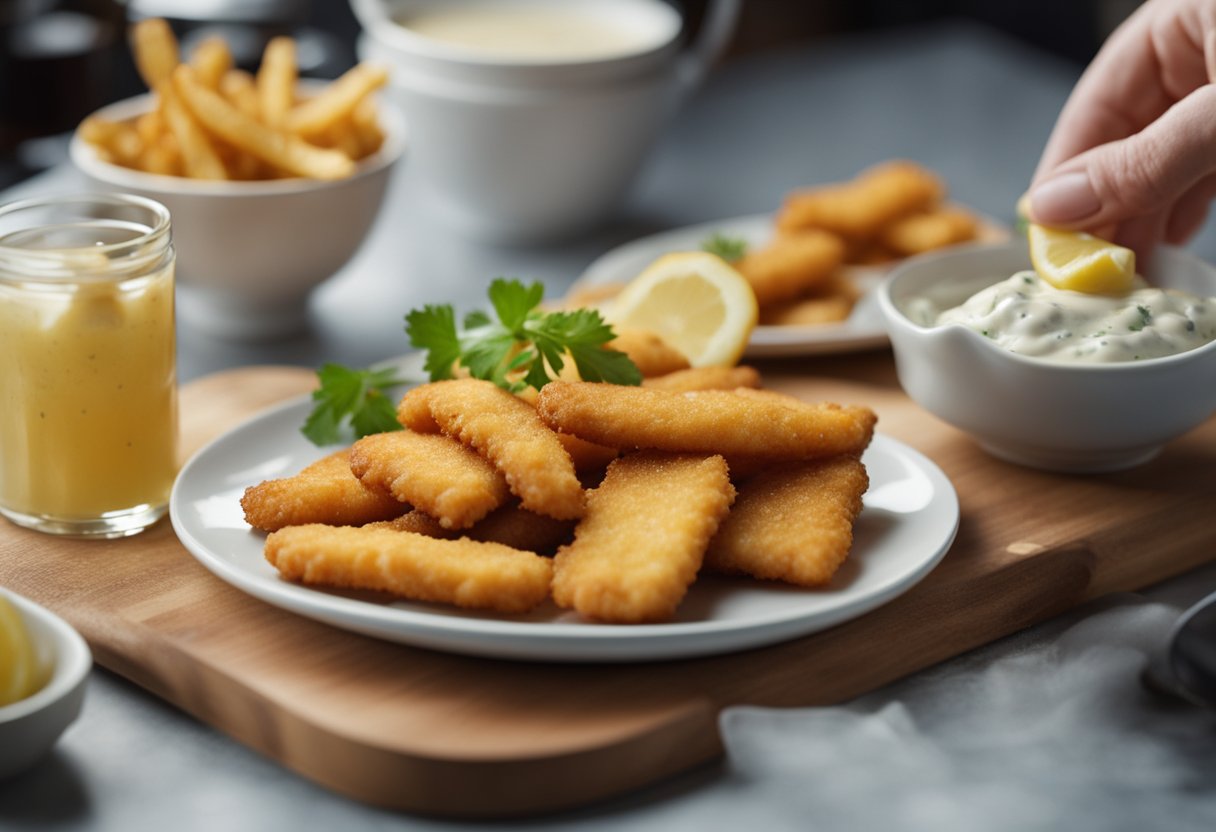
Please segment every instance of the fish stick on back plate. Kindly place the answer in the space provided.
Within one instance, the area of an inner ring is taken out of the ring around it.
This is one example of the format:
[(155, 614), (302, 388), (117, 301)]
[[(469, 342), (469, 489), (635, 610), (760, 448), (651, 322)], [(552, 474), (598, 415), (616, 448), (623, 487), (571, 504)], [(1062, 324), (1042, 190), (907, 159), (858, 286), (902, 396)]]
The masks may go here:
[(747, 253), (733, 265), (749, 282), (761, 307), (777, 302), (786, 301), (807, 293), (827, 283), (843, 261), (846, 246), (836, 234), (816, 229), (809, 229), (780, 235), (766, 246)]
[(371, 435), (358, 440), (351, 448), (351, 470), (363, 484), (422, 510), (439, 520), (444, 527), (456, 529), (469, 527), (502, 503), (509, 494), (506, 480), (492, 464), (457, 440), (442, 434), (427, 434), (404, 430)]
[(581, 516), (585, 497), (570, 456), (555, 433), (543, 424), (532, 405), (487, 381), (472, 378), (435, 382), (416, 389), (426, 389), (430, 413), (443, 432), (460, 440), (494, 464), (506, 479), (511, 491), (518, 496), (526, 509), (558, 519), (573, 519)]
[(560, 549), (554, 561), (553, 598), (559, 606), (575, 609), (583, 616), (605, 622), (632, 623), (670, 619), (700, 568), (706, 546), (735, 498), (724, 460), (720, 456), (700, 457), (641, 452), (614, 460), (603, 483), (589, 494), (586, 513), (576, 528), (574, 542)]
[(606, 347), (625, 353), (638, 368), (643, 377), (661, 376), (678, 370), (687, 369), (690, 365), (688, 358), (681, 352), (667, 343), (659, 335), (648, 330), (622, 327), (618, 325), (615, 329), (616, 335), (615, 339), (607, 343)]
[(881, 164), (867, 170), (850, 182), (799, 191), (788, 196), (777, 218), (777, 227), (784, 232), (813, 228), (827, 230), (853, 240), (873, 238), (887, 224), (904, 216), (928, 209), (942, 198), (945, 189), (940, 179), (929, 171), (911, 162), (895, 161)]
[(341, 450), (313, 463), (294, 476), (266, 481), (246, 489), (241, 501), (246, 521), (255, 528), (270, 532), (288, 526), (322, 522), (334, 526), (357, 525), (396, 517), (410, 509), (392, 496), (367, 488), (351, 472), (349, 450)]
[(384, 591), (415, 600), (451, 603), (461, 607), (492, 610), (505, 613), (523, 613), (535, 607), (547, 597), (552, 573), (551, 560), (495, 543), (437, 539), (413, 533), (380, 528), (359, 528), (306, 525), (283, 529), (268, 536), (264, 555), (285, 579), (316, 585)]
[(828, 459), (804, 462), (761, 473), (739, 487), (738, 499), (708, 547), (704, 568), (719, 572), (747, 575), (809, 587), (826, 585), (847, 557), (852, 544), (854, 523), (862, 508), (862, 496), (869, 485), (865, 466), (854, 456), (841, 456)]
[(899, 256), (910, 256), (974, 239), (978, 230), (978, 220), (970, 213), (956, 209), (943, 209), (935, 212), (913, 215), (894, 222), (882, 231), (879, 237), (880, 244)]
[(666, 375), (643, 380), (643, 387), (674, 392), (687, 392), (712, 389), (725, 390), (733, 390), (741, 387), (754, 388), (760, 386), (760, 376), (758, 371), (746, 364), (733, 367), (709, 366), (677, 371)]
[(554, 382), (544, 386), (538, 398), (537, 412), (550, 427), (601, 444), (624, 449), (649, 448), (681, 453), (703, 453), (788, 460), (824, 457), (844, 453), (859, 453), (870, 443), (877, 417), (869, 408), (825, 403), (792, 405), (763, 395), (766, 391), (731, 391), (711, 390), (680, 393), (647, 388), (599, 384)]

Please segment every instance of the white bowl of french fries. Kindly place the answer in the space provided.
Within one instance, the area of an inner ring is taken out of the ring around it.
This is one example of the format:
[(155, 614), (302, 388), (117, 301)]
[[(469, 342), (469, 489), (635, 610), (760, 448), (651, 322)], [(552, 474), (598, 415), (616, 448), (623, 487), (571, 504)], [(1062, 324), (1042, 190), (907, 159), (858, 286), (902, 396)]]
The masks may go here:
[(176, 41), (162, 21), (143, 21), (131, 33), (138, 66), (153, 93), (108, 105), (84, 121), (72, 139), (70, 156), (97, 189), (139, 194), (163, 203), (171, 213), (179, 279), (179, 316), (195, 328), (220, 336), (247, 339), (274, 338), (299, 329), (306, 323), (309, 294), (348, 261), (360, 246), (378, 214), (393, 166), (405, 151), (405, 127), (399, 112), (373, 97), (387, 77), (383, 69), (360, 64), (333, 83), (298, 81), (292, 41), (272, 40), (257, 76), (232, 68), (232, 56), (220, 40), (203, 41), (186, 63), (179, 59)]

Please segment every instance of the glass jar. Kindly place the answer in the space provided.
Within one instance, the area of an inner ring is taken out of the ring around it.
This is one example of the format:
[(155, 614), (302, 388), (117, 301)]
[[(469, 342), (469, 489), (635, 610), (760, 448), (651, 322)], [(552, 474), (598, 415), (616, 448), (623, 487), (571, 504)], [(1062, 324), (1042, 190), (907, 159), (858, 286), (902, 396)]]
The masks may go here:
[(50, 533), (96, 537), (120, 537), (141, 532), (165, 513), (177, 466), (177, 414), (174, 313), (174, 259), (168, 210), (152, 200), (127, 195), (84, 195), (25, 200), (0, 207), (0, 514), (20, 525)]

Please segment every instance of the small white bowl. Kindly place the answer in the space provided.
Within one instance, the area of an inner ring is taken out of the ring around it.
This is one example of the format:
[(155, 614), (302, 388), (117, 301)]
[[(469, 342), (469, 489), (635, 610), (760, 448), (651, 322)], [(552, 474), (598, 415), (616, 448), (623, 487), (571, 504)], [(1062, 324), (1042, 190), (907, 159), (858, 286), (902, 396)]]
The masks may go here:
[[(963, 247), (910, 259), (894, 270), (879, 290), (879, 301), (891, 338), (900, 383), (911, 398), (934, 415), (972, 435), (990, 454), (1028, 467), (1069, 472), (1100, 472), (1129, 468), (1153, 458), (1167, 442), (1201, 424), (1216, 411), (1216, 341), (1178, 355), (1133, 362), (1106, 364), (1068, 364), (1014, 354), (962, 325), (920, 326), (911, 310), (915, 300), (931, 296), (941, 310), (957, 304), (981, 289), (1031, 267), (1024, 239), (1004, 243)], [(1204, 297), (1216, 297), (1216, 268), (1182, 249), (1162, 247), (1144, 271), (1151, 283), (1162, 288), (1176, 288)]]
[(65, 621), (39, 605), (7, 590), (0, 589), (0, 595), (8, 599), (20, 614), (41, 659), (52, 666), (52, 675), (43, 688), (31, 696), (0, 708), (0, 778), (13, 775), (33, 765), (50, 750), (63, 732), (77, 717), (81, 708), (87, 679), (92, 663), (91, 653), (81, 636)]
[[(192, 326), (214, 335), (245, 340), (265, 340), (290, 334), (305, 326), (308, 294), (342, 267), (359, 248), (376, 217), (388, 185), (390, 171), (405, 151), (405, 128), (400, 111), (382, 100), (378, 106), (385, 141), (379, 152), (359, 162), (356, 172), (347, 179), (326, 182), (299, 178), (262, 181), (204, 181), (148, 173), (108, 163), (78, 133), (72, 138), (69, 156), (98, 190), (134, 193), (160, 202), (169, 209), (177, 258), (178, 316)], [(104, 107), (96, 114), (111, 121), (125, 121), (150, 110), (154, 99), (146, 94)]]

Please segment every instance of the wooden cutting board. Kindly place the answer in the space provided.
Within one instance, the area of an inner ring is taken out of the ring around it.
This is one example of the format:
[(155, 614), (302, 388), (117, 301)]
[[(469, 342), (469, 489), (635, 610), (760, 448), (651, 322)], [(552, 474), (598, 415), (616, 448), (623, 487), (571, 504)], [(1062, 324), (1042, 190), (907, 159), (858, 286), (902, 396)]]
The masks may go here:
[[(943, 468), (958, 489), (963, 517), (956, 544), (939, 567), (919, 586), (884, 608), (829, 631), (765, 649), (712, 658), (642, 665), (578, 666), (507, 662), (450, 655), (390, 644), (327, 627), (259, 602), (211, 576), (180, 546), (167, 522), (134, 539), (100, 542), (56, 539), (0, 523), (0, 583), (57, 611), (85, 635), (99, 662), (315, 782), (364, 802), (415, 812), (464, 816), (524, 815), (572, 807), (636, 788), (721, 755), (717, 715), (729, 705), (802, 706), (838, 703), (1060, 613), (1087, 599), (1113, 591), (1133, 590), (1203, 564), (1216, 554), (1216, 528), (1210, 516), (1216, 491), (1216, 419), (1173, 444), (1157, 460), (1127, 473), (1087, 477), (1030, 472), (989, 458), (964, 436), (912, 405), (895, 384), (889, 353), (764, 366), (767, 384), (809, 398), (871, 404), (880, 415), (879, 429), (923, 451)], [(192, 382), (182, 389), (183, 439), (189, 451), (262, 407), (311, 387), (311, 373), (291, 368), (243, 368)]]

